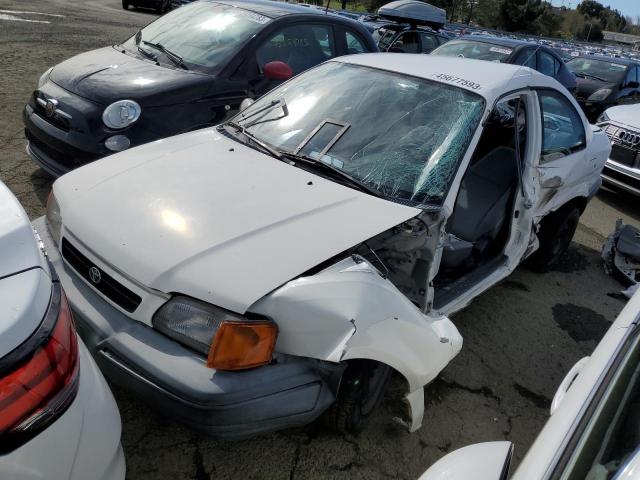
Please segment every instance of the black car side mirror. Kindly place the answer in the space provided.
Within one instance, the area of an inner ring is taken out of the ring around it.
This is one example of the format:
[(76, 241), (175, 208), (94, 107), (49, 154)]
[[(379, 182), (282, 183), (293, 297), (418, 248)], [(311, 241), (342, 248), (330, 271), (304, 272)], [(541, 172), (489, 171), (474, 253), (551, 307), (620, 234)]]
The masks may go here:
[(636, 81), (629, 81), (625, 86), (625, 88), (640, 88), (640, 83)]

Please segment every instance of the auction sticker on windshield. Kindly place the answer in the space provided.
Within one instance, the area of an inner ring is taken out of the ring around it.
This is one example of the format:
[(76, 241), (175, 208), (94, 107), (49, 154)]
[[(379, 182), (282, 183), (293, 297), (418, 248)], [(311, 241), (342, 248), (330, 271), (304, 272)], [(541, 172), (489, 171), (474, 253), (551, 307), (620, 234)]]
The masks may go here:
[(492, 47), (491, 46), (490, 51), (507, 55), (511, 54), (512, 50), (510, 49), (496, 47)]
[(482, 88), (480, 84), (458, 77), (441, 73), (437, 74), (433, 74), (433, 78), (441, 80), (445, 82), (469, 88), (474, 90), (478, 90)]
[(245, 10), (241, 10), (243, 14), (244, 17), (249, 20), (255, 22), (259, 24), (264, 24), (268, 23), (271, 19), (268, 17), (261, 15), (257, 13)]

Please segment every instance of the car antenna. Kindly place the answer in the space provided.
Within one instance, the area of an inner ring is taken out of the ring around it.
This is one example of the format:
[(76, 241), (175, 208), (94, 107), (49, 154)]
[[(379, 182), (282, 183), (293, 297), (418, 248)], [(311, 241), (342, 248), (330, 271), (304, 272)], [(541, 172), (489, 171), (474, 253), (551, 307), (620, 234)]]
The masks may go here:
[(325, 10), (325, 14), (328, 14), (328, 10), (330, 3), (331, 0), (327, 0), (327, 4)]

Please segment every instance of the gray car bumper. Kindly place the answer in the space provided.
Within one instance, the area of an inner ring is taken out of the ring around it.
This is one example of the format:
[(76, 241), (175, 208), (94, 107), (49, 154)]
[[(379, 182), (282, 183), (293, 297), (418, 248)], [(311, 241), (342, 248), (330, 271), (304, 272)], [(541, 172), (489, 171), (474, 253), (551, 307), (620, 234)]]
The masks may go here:
[(205, 368), (205, 359), (146, 325), (131, 319), (114, 308), (91, 288), (62, 259), (50, 236), (43, 216), (32, 223), (42, 239), (51, 262), (62, 283), (73, 311), (78, 331), (106, 377), (119, 386), (132, 392), (163, 414), (174, 417), (193, 428), (214, 436), (229, 438), (242, 438), (264, 432), (311, 423), (334, 402), (337, 383), (341, 375), (341, 366), (298, 357), (283, 356), (275, 363), (247, 371), (223, 372)]

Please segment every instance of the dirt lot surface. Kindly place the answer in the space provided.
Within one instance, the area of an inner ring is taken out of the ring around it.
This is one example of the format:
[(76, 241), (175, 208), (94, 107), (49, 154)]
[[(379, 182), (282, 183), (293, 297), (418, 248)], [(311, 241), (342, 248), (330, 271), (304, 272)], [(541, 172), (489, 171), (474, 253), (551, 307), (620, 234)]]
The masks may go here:
[[(470, 443), (506, 439), (515, 443), (516, 461), (521, 459), (547, 418), (551, 398), (565, 374), (577, 360), (590, 353), (624, 303), (607, 295), (620, 290), (621, 285), (603, 273), (598, 253), (606, 235), (612, 230), (617, 217), (640, 226), (640, 213), (637, 199), (602, 190), (588, 207), (571, 248), (556, 271), (541, 276), (520, 268), (506, 281), (490, 290), (453, 319), (464, 337), (463, 351), (426, 390), (426, 414), (422, 430), (410, 435), (392, 422), (403, 394), (401, 380), (395, 377), (382, 405), (369, 428), (357, 438), (335, 436), (317, 425), (265, 435), (251, 440), (231, 443), (213, 440), (187, 430), (118, 389), (113, 389), (122, 414), (124, 447), (129, 479), (289, 478), (391, 478), (414, 479), (443, 454)], [(42, 215), (52, 179), (32, 163), (26, 154), (21, 115), (26, 101), (41, 74), (51, 66), (75, 54), (121, 41), (155, 18), (154, 14), (138, 11), (123, 11), (116, 0), (0, 0), (0, 179), (12, 189), (33, 218)]]

